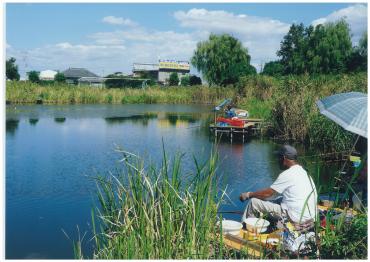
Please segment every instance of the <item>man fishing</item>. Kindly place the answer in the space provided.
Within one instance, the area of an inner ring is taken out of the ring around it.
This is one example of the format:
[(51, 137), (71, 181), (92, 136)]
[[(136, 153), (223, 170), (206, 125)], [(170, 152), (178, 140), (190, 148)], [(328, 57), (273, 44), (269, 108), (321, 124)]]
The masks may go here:
[[(297, 152), (295, 148), (289, 145), (284, 145), (278, 152), (278, 160), (280, 169), (284, 170), (270, 187), (254, 192), (245, 192), (240, 195), (240, 200), (243, 202), (248, 199), (250, 200), (243, 214), (242, 221), (247, 217), (258, 217), (262, 214), (266, 214), (271, 217), (277, 220), (282, 218), (286, 218), (294, 224), (312, 226), (315, 219), (317, 202), (317, 194), (315, 185), (312, 179), (297, 161)], [(267, 200), (278, 193), (282, 195), (282, 200), (280, 204), (277, 204)]]

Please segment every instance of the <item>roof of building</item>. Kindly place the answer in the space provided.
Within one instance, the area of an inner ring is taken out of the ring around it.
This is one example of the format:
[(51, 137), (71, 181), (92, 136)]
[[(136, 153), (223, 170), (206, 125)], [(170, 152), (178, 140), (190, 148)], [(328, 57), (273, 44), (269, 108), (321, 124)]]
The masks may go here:
[(73, 78), (90, 77), (97, 77), (99, 76), (91, 72), (86, 69), (82, 68), (70, 68), (66, 70), (63, 73), (66, 78)]
[(82, 77), (77, 80), (80, 82), (90, 82), (101, 83), (105, 81), (106, 80), (105, 78), (97, 77)]
[(134, 63), (133, 66), (133, 71), (157, 71), (159, 69), (159, 65), (158, 64), (154, 64), (138, 63)]

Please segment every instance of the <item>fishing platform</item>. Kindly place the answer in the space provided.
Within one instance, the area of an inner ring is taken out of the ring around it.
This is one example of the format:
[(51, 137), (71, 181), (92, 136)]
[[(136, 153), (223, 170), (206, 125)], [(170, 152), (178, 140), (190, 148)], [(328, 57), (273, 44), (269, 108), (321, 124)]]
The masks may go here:
[[(249, 255), (255, 259), (265, 259), (274, 253), (278, 252), (281, 250), (283, 242), (283, 234), (284, 230), (280, 229), (277, 229), (269, 233), (252, 233), (245, 229), (240, 229), (240, 231), (237, 235), (227, 234), (223, 234), (223, 242), (226, 247), (234, 250), (247, 252)], [(320, 223), (321, 229), (317, 232), (319, 236), (325, 235), (325, 225), (321, 224), (323, 223), (322, 217), (326, 217), (328, 212), (332, 212), (333, 219), (342, 219), (342, 221), (346, 221), (349, 219), (353, 219), (353, 217), (358, 215), (358, 212), (351, 208), (333, 208), (329, 206), (325, 205), (319, 205), (317, 206), (320, 216)]]
[(226, 136), (230, 138), (230, 142), (233, 142), (233, 139), (237, 138), (241, 138), (244, 144), (247, 137), (257, 135), (261, 133), (261, 126), (263, 122), (263, 119), (249, 118), (249, 114), (248, 111), (240, 109), (232, 108), (226, 112), (231, 112), (235, 116), (223, 117), (219, 116), (225, 112), (225, 106), (227, 106), (231, 103), (231, 99), (226, 99), (219, 105), (214, 108), (214, 121), (209, 127), (210, 132), (217, 138), (219, 136)]
[(223, 126), (217, 125), (217, 123), (210, 124), (209, 129), (210, 127), (210, 132), (214, 134), (216, 138), (220, 135), (225, 135), (229, 137), (231, 142), (232, 142), (235, 137), (241, 137), (243, 142), (245, 141), (248, 136), (254, 136), (260, 133), (261, 131), (261, 125), (263, 121), (262, 119), (245, 119), (245, 123), (244, 126)]

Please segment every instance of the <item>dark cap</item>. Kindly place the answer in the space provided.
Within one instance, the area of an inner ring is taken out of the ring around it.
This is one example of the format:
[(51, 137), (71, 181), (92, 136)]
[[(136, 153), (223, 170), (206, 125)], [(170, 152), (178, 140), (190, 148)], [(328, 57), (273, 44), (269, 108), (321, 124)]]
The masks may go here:
[(297, 160), (297, 150), (293, 147), (289, 145), (286, 145), (282, 146), (278, 152), (277, 152), (279, 156), (284, 156), (288, 159), (293, 160)]

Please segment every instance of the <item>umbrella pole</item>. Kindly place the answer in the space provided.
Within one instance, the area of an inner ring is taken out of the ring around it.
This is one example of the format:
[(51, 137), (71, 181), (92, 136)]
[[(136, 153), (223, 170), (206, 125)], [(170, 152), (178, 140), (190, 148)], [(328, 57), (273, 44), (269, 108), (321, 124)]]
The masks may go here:
[[(350, 156), (354, 150), (357, 143), (360, 137), (360, 135), (357, 135), (357, 137), (354, 143), (354, 144), (351, 149), (349, 153)], [(347, 158), (343, 165), (341, 169), (340, 173), (341, 175), (344, 170), (347, 164), (348, 160), (348, 158)], [(337, 193), (337, 197), (339, 194), (339, 190), (340, 188), (338, 184)], [(341, 181), (341, 178), (339, 178), (338, 181)]]
[[(357, 143), (360, 137), (360, 135), (357, 135), (357, 137), (354, 143), (354, 144), (351, 149), (349, 153), (350, 156), (354, 150)], [(343, 165), (341, 169), (341, 172), (343, 172), (348, 161), (348, 158), (347, 158)]]

